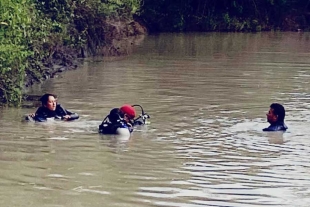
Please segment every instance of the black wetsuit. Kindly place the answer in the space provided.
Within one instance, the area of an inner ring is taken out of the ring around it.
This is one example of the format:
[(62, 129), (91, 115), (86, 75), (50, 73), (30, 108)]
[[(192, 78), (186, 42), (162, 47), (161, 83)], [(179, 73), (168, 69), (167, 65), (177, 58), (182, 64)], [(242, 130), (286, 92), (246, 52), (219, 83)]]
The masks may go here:
[(103, 121), (99, 126), (99, 133), (106, 134), (115, 134), (117, 133), (117, 129), (122, 128), (128, 129), (130, 133), (133, 132), (133, 126), (142, 125), (146, 124), (145, 123), (145, 120), (150, 117), (147, 114), (141, 115), (135, 120), (131, 120), (131, 121), (132, 122), (128, 123), (123, 119), (124, 115), (120, 111), (118, 108), (115, 108), (111, 110), (110, 113)]
[(100, 126), (99, 124), (99, 133), (106, 134), (116, 134), (118, 128), (123, 128), (128, 129), (130, 133), (133, 131), (133, 128), (124, 121), (122, 120), (121, 120), (117, 122), (104, 121)]
[(76, 113), (73, 113), (65, 109), (59, 104), (57, 104), (55, 111), (52, 111), (47, 108), (42, 106), (38, 108), (35, 114), (35, 117), (33, 117), (34, 120), (40, 122), (48, 121), (47, 120), (47, 118), (63, 119), (64, 116), (69, 115), (70, 115), (70, 118), (66, 120), (70, 121), (73, 120), (80, 118), (78, 117), (80, 116)]
[(119, 108), (115, 108), (111, 110), (110, 113), (103, 121), (99, 126), (99, 133), (106, 134), (116, 134), (118, 128), (124, 128), (128, 129), (130, 133), (133, 131), (133, 128), (128, 124), (126, 122), (123, 118), (124, 117), (123, 113), (120, 112)]
[(268, 128), (264, 128), (263, 131), (286, 131), (288, 127), (286, 126), (284, 122), (278, 122), (271, 124)]

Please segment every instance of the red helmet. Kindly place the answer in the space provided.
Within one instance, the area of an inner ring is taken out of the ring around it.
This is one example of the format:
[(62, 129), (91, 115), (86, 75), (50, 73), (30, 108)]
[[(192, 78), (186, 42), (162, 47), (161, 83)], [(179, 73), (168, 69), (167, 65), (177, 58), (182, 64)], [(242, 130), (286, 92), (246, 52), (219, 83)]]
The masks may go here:
[(126, 104), (124, 105), (120, 108), (120, 110), (121, 112), (128, 115), (130, 119), (135, 119), (133, 118), (137, 115), (136, 114), (134, 107), (130, 106), (132, 105)]

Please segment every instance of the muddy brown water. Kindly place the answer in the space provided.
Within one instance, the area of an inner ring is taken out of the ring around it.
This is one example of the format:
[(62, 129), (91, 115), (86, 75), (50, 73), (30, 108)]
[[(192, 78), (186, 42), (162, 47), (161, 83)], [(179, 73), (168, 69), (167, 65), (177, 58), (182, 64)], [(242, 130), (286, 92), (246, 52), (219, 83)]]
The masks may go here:
[[(23, 115), (35, 111), (35, 108), (0, 108), (0, 185), (0, 206), (65, 207), (127, 206), (132, 207), (161, 206), (177, 207), (224, 206), (240, 207), (271, 206), (309, 206), (310, 200), (310, 123), (310, 44), (310, 33), (268, 33), (253, 34), (231, 33), (198, 33), (149, 35), (128, 56), (109, 61), (99, 58), (87, 60), (79, 69), (62, 73), (60, 78), (50, 80), (41, 85), (33, 86), (27, 93), (38, 95), (48, 92), (57, 94), (60, 102), (65, 108), (80, 114), (80, 120), (72, 122), (51, 122), (40, 124), (21, 121)], [(110, 109), (124, 103), (141, 104), (151, 117), (149, 125), (136, 129), (130, 138), (98, 135), (97, 127)], [(272, 101), (282, 103), (287, 110), (286, 123), (290, 129), (285, 133), (265, 133), (260, 130), (267, 126), (265, 115)]]

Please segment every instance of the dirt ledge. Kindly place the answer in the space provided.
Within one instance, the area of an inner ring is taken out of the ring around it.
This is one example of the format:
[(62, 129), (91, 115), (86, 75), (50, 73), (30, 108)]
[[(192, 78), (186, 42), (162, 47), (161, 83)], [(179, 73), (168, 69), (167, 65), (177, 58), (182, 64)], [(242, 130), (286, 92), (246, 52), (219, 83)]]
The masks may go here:
[[(48, 61), (48, 63), (43, 63), (43, 67), (41, 67), (39, 72), (42, 74), (42, 78), (38, 79), (35, 75), (30, 72), (26, 74), (24, 86), (24, 94), (27, 90), (27, 88), (36, 83), (42, 83), (46, 80), (52, 78), (58, 77), (58, 74), (68, 70), (72, 70), (77, 69), (80, 64), (82, 63), (84, 58), (96, 56), (97, 57), (109, 57), (126, 56), (131, 54), (134, 47), (139, 44), (143, 41), (144, 37), (147, 33), (146, 27), (141, 24), (137, 21), (132, 20), (128, 21), (113, 20), (109, 20), (99, 27), (106, 32), (102, 34), (96, 34), (101, 37), (100, 39), (105, 41), (96, 42), (92, 42), (92, 37), (89, 38), (89, 42), (87, 46), (78, 50), (74, 50), (66, 47), (59, 47), (53, 54), (51, 60)], [(29, 95), (25, 95), (23, 99), (32, 99)]]

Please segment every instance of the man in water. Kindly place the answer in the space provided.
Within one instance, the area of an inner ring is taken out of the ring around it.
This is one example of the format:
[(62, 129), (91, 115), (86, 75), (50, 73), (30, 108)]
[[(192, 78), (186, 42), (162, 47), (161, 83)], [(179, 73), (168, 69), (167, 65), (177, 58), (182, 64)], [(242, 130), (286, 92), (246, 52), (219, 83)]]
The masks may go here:
[(285, 111), (284, 107), (280, 104), (276, 103), (272, 103), (270, 106), (270, 109), (266, 115), (267, 116), (267, 120), (270, 124), (271, 125), (267, 128), (264, 128), (263, 131), (286, 131), (287, 129), (287, 127), (284, 122), (285, 115)]
[(134, 119), (136, 115), (136, 113), (134, 107), (130, 105), (126, 104), (119, 108), (115, 108), (111, 110), (109, 115), (105, 118), (99, 127), (99, 132), (105, 134), (118, 134), (125, 129), (125, 131), (130, 133), (133, 131)]
[(35, 120), (35, 121), (42, 122), (47, 121), (47, 118), (51, 118), (60, 119), (66, 121), (74, 120), (79, 118), (79, 114), (73, 113), (65, 109), (59, 104), (57, 104), (57, 99), (56, 95), (52, 94), (44, 94), (40, 99), (42, 106), (38, 108), (36, 112), (26, 117), (26, 119), (30, 120), (31, 118)]

